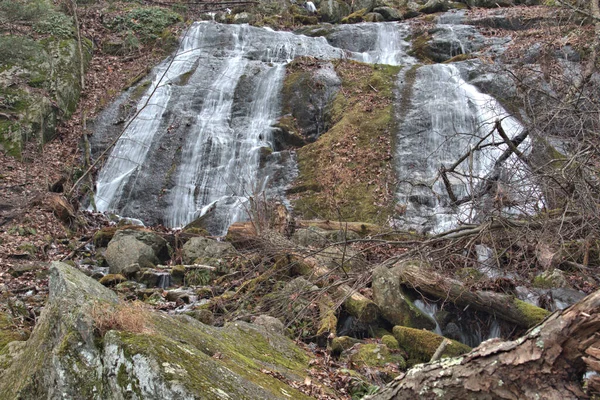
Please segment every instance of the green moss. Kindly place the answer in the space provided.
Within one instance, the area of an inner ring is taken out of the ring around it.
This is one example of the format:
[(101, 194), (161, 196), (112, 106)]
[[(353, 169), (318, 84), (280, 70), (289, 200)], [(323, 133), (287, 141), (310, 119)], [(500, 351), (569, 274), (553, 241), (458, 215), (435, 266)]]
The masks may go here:
[(474, 56), (470, 54), (459, 54), (443, 62), (446, 64), (455, 62), (459, 62), (468, 60), (474, 58)]
[(100, 283), (105, 286), (114, 286), (127, 280), (123, 275), (119, 274), (107, 274), (99, 280), (99, 284)]
[(151, 82), (149, 79), (138, 85), (133, 90), (131, 94), (130, 99), (132, 102), (137, 102), (144, 94), (148, 88), (150, 86)]
[(340, 355), (344, 351), (349, 349), (356, 344), (361, 342), (357, 339), (346, 336), (342, 336), (334, 338), (331, 344), (331, 353), (334, 355)]
[[(414, 363), (427, 362), (430, 360), (444, 338), (444, 337), (428, 331), (399, 326), (393, 327), (393, 334), (401, 348), (408, 354), (410, 361)], [(469, 352), (472, 348), (454, 340), (446, 339), (451, 341), (442, 354), (443, 357), (454, 357)]]
[[(391, 213), (391, 205), (393, 198), (393, 188), (385, 185), (393, 180), (393, 169), (391, 163), (391, 151), (392, 137), (395, 129), (394, 110), (392, 104), (394, 83), (400, 68), (386, 65), (371, 66), (350, 61), (341, 61), (336, 66), (336, 70), (342, 81), (343, 90), (332, 101), (330, 109), (332, 127), (315, 142), (307, 145), (298, 150), (299, 177), (290, 191), (297, 194), (294, 204), (294, 210), (307, 219), (316, 218), (383, 223)], [(291, 74), (286, 81), (295, 79), (299, 79), (297, 74)]]
[(384, 345), (372, 343), (370, 344), (361, 344), (359, 347), (357, 352), (351, 355), (350, 360), (356, 364), (369, 367), (383, 367), (387, 364), (392, 363), (398, 364), (399, 368), (402, 370), (406, 369), (406, 362), (402, 355), (393, 353)]
[(396, 339), (393, 335), (385, 335), (381, 338), (381, 342), (385, 345), (391, 350), (396, 350), (400, 348), (399, 345), (398, 341)]
[(429, 43), (432, 37), (426, 32), (425, 32), (418, 35), (412, 39), (412, 47), (409, 54), (415, 57), (424, 63), (429, 64), (433, 62), (429, 56)]
[(96, 247), (106, 247), (110, 241), (113, 237), (117, 230), (117, 226), (112, 226), (110, 227), (105, 227), (96, 232), (93, 237), (93, 242)]
[(7, 314), (0, 312), (0, 351), (10, 342), (23, 339), (16, 328), (16, 327), (12, 322), (10, 318)]
[(344, 24), (349, 24), (363, 22), (365, 14), (369, 11), (365, 8), (357, 11), (343, 18), (341, 21)]
[(513, 301), (514, 304), (521, 313), (523, 317), (523, 319), (526, 323), (528, 327), (532, 327), (536, 325), (545, 319), (550, 313), (550, 312), (544, 309), (535, 306), (515, 298)]
[[(228, 370), (241, 376), (248, 381), (261, 386), (265, 389), (271, 391), (274, 397), (280, 397), (283, 390), (294, 398), (303, 399), (309, 398), (272, 376), (260, 371), (264, 369), (273, 370), (283, 373), (291, 371), (297, 373), (294, 379), (301, 380), (308, 365), (308, 358), (289, 342), (278, 344), (283, 347), (274, 346), (272, 341), (244, 323), (234, 324), (222, 329), (209, 327), (184, 318), (173, 318), (157, 315), (152, 320), (154, 333), (149, 335), (118, 332), (119, 338), (123, 343), (126, 357), (130, 358), (135, 354), (145, 354), (156, 360), (161, 367), (167, 380), (177, 380), (192, 393), (209, 393), (212, 388), (217, 387), (227, 393), (239, 393), (236, 382), (229, 378)], [(214, 360), (217, 354), (220, 361)]]

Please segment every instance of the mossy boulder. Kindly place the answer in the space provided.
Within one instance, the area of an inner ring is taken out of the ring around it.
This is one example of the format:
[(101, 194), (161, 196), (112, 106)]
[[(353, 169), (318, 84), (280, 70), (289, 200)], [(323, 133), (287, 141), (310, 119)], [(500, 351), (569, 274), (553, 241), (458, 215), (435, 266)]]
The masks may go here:
[(99, 280), (99, 283), (105, 286), (116, 286), (116, 285), (126, 281), (127, 280), (124, 275), (118, 274), (107, 274)]
[(372, 277), (373, 300), (379, 307), (382, 315), (390, 324), (422, 329), (434, 329), (436, 325), (434, 320), (420, 311), (412, 302), (406, 294), (400, 284), (399, 270), (397, 266), (391, 270), (383, 266), (378, 266), (373, 270)]
[(319, 13), (323, 22), (327, 22), (336, 23), (340, 22), (345, 16), (349, 15), (351, 10), (349, 5), (345, 2), (341, 0), (322, 0), (319, 7)]
[[(58, 121), (70, 118), (75, 109), (81, 92), (81, 61), (77, 40), (59, 35), (46, 37), (37, 41), (32, 39), (13, 35), (0, 36), (0, 97), (6, 109), (2, 112), (9, 118), (0, 118), (0, 150), (19, 158), (24, 141), (36, 139), (43, 143), (53, 139)], [(91, 42), (84, 38), (82, 51), (84, 68), (91, 58)], [(69, 19), (65, 19), (65, 23), (73, 24)]]
[(534, 287), (546, 289), (553, 288), (560, 288), (569, 286), (563, 271), (556, 269), (545, 271), (539, 274), (534, 278), (532, 283)]
[(234, 255), (236, 251), (232, 244), (227, 242), (219, 242), (213, 239), (202, 237), (194, 237), (185, 243), (182, 249), (182, 255), (184, 263), (189, 264), (206, 262), (210, 264), (210, 260), (214, 260), (223, 258)]
[(127, 329), (126, 321), (116, 325), (102, 336), (98, 336), (98, 303), (103, 313), (110, 313), (128, 306), (120, 304), (114, 293), (66, 264), (55, 262), (51, 268), (49, 301), (30, 339), (9, 362), (0, 377), (0, 394), (6, 399), (63, 398), (110, 399), (136, 398), (141, 399), (198, 398), (281, 399), (283, 393), (293, 399), (306, 399), (310, 398), (275, 377), (278, 373), (292, 381), (303, 381), (309, 359), (291, 340), (257, 326), (243, 322), (232, 323), (222, 328), (210, 327), (186, 316), (174, 317), (146, 310), (137, 313), (144, 328)]
[[(401, 349), (405, 351), (408, 355), (410, 362), (415, 363), (429, 362), (429, 361), (441, 343), (444, 337), (429, 331), (399, 326), (393, 327), (393, 334), (397, 341)], [(454, 340), (446, 339), (451, 341), (442, 354), (442, 357), (454, 357), (471, 351), (470, 347)]]
[(385, 344), (370, 343), (368, 344), (360, 344), (351, 350), (349, 357), (351, 362), (359, 366), (374, 367), (383, 367), (391, 363), (396, 364), (400, 370), (406, 369), (406, 361), (401, 354), (391, 352)]

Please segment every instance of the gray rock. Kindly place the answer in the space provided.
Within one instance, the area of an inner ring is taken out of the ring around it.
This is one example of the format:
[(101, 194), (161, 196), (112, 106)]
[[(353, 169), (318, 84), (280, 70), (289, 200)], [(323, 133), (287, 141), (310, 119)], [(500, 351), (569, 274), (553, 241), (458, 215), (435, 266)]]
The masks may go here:
[[(174, 317), (149, 311), (137, 316), (145, 326), (123, 325), (117, 330), (108, 330), (100, 341), (96, 329), (99, 312), (110, 313), (118, 303), (118, 298), (113, 292), (66, 264), (54, 262), (51, 268), (49, 300), (29, 341), (11, 345), (1, 356), (3, 370), (0, 374), (0, 392), (3, 398), (43, 399), (56, 400), (67, 398), (100, 400), (145, 399), (185, 399), (202, 398), (247, 399), (280, 399), (282, 389), (292, 398), (304, 398), (300, 391), (260, 372), (265, 368), (277, 370), (293, 381), (303, 380), (309, 358), (284, 336), (244, 322), (237, 322), (218, 328), (205, 325), (187, 316)], [(219, 353), (224, 357), (213, 357)], [(101, 303), (101, 310), (95, 305)]]
[(251, 19), (251, 14), (250, 14), (246, 12), (242, 12), (237, 14), (233, 17), (233, 19), (234, 23), (238, 24), (242, 24), (249, 23)]
[(373, 300), (381, 310), (381, 314), (390, 324), (428, 330), (434, 329), (436, 325), (434, 321), (417, 308), (404, 293), (401, 287), (397, 266), (391, 270), (383, 266), (378, 266), (373, 271), (372, 280)]
[(151, 232), (132, 230), (122, 230), (116, 232), (114, 236), (108, 245), (105, 255), (106, 260), (109, 265), (109, 273), (114, 274), (121, 273), (125, 269), (136, 263), (143, 267), (150, 267), (157, 264), (161, 261), (165, 261), (169, 259), (169, 248), (167, 242), (161, 237)]
[(295, 120), (300, 132), (298, 133), (308, 141), (313, 141), (330, 128), (330, 122), (329, 106), (341, 86), (341, 82), (332, 63), (328, 62), (317, 62), (317, 68), (313, 68), (300, 72), (296, 72), (297, 77), (284, 87), (283, 93), (284, 99), (284, 109), (288, 111)]
[(198, 259), (202, 260), (219, 259), (234, 254), (236, 251), (234, 247), (230, 243), (224, 242), (219, 242), (215, 240), (203, 237), (194, 237), (184, 244), (182, 251), (183, 261), (187, 264), (193, 264)]
[(385, 6), (383, 7), (377, 7), (373, 9), (373, 11), (379, 13), (383, 17), (385, 21), (398, 21), (402, 19), (402, 17), (400, 13), (397, 9), (390, 7)]
[(349, 6), (345, 2), (337, 0), (322, 0), (319, 9), (319, 13), (323, 22), (327, 22), (336, 23), (340, 22), (345, 16), (349, 15), (351, 11)]
[(305, 228), (297, 229), (294, 233), (291, 238), (292, 242), (305, 247), (321, 247), (325, 246), (328, 242), (327, 231), (319, 228), (314, 227)]
[(386, 20), (382, 15), (376, 12), (372, 12), (365, 14), (364, 19), (367, 22), (382, 22)]
[(283, 334), (284, 330), (284, 324), (278, 319), (274, 317), (266, 315), (260, 315), (252, 322), (256, 325), (262, 326), (268, 331)]

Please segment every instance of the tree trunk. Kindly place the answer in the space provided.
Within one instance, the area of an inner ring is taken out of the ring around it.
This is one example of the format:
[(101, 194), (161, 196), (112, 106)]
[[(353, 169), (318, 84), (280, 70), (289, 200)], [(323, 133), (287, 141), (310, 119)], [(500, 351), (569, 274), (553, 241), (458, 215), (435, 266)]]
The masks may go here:
[(600, 380), (594, 377), (588, 381), (588, 393), (583, 392), (582, 377), (586, 371), (600, 372), (600, 295), (598, 291), (560, 313), (553, 314), (542, 323), (517, 340), (508, 342), (493, 340), (487, 341), (471, 352), (461, 357), (445, 359), (432, 363), (419, 365), (399, 376), (378, 394), (368, 398), (377, 400), (422, 399), (533, 399), (538, 398), (564, 400), (589, 398), (588, 394), (600, 394)]
[(524, 328), (529, 328), (541, 322), (550, 312), (519, 300), (513, 296), (495, 292), (482, 290), (472, 291), (464, 286), (461, 282), (444, 277), (427, 268), (419, 261), (408, 261), (401, 263), (398, 269), (401, 283), (441, 299), (446, 299), (458, 305), (467, 306), (494, 315), (499, 318), (516, 324)]

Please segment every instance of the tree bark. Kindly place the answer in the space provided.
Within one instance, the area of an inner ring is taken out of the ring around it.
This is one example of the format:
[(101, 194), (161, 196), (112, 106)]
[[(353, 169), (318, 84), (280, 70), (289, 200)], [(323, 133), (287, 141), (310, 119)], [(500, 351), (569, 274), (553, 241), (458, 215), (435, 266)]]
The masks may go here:
[(600, 372), (600, 294), (599, 290), (560, 313), (556, 313), (515, 341), (505, 342), (494, 340), (487, 341), (471, 352), (463, 356), (419, 365), (399, 376), (379, 393), (369, 398), (378, 400), (423, 399), (531, 399), (537, 398), (563, 400), (590, 398), (589, 394), (600, 393), (600, 380), (595, 377), (588, 381), (588, 393), (583, 392), (582, 377), (586, 371)]

